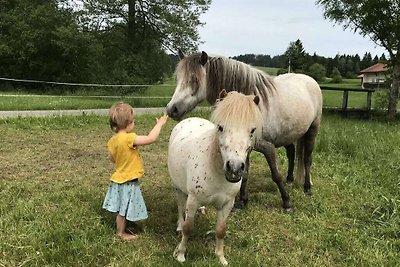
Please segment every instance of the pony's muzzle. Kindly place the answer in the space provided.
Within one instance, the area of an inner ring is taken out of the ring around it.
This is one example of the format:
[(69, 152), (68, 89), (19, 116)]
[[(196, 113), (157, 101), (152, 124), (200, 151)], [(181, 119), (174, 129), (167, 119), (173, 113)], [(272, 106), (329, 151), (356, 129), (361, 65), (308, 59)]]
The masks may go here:
[(245, 171), (245, 164), (244, 162), (236, 161), (227, 161), (225, 165), (225, 177), (227, 181), (234, 183), (239, 182), (242, 178)]
[(182, 115), (178, 108), (176, 104), (171, 104), (173, 105), (168, 105), (166, 109), (167, 115), (171, 118), (175, 120), (180, 120), (182, 117)]

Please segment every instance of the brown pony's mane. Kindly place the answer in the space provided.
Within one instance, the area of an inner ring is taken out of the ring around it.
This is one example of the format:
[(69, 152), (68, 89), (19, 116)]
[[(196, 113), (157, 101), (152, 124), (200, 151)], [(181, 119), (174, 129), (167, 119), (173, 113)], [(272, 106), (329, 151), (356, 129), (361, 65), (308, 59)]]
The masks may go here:
[[(225, 89), (228, 91), (237, 91), (247, 95), (258, 95), (263, 101), (265, 105), (268, 101), (268, 93), (273, 93), (276, 89), (276, 87), (272, 77), (265, 73), (247, 64), (235, 60), (220, 56), (210, 57), (204, 66), (206, 68), (207, 82), (206, 86), (207, 90), (207, 100), (210, 104), (214, 104), (218, 98), (221, 91)], [(197, 81), (200, 81), (205, 78), (202, 72), (201, 63), (201, 53), (196, 53), (187, 56), (179, 62), (176, 72), (178, 73), (188, 73), (196, 75)]]
[(263, 120), (261, 113), (257, 105), (254, 101), (255, 96), (248, 96), (238, 92), (233, 91), (228, 93), (226, 97), (216, 102), (214, 111), (213, 111), (211, 116), (211, 120), (214, 124), (223, 126), (229, 129), (250, 128), (255, 127), (256, 129), (254, 135), (256, 139), (261, 137), (262, 128)]

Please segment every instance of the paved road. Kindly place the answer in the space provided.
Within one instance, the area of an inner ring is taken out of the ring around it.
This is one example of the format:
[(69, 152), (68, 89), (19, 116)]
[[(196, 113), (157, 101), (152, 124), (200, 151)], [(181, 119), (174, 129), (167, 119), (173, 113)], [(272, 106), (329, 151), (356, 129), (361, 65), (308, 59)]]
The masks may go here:
[[(17, 111), (0, 111), (0, 118), (26, 117), (35, 117), (56, 116), (66, 116), (71, 115), (75, 116), (84, 115), (108, 115), (109, 109), (83, 109), (79, 110), (39, 110)], [(135, 108), (136, 113), (158, 113), (162, 114), (165, 109), (164, 107), (160, 108)]]
[[(91, 115), (108, 115), (109, 109), (82, 109), (78, 110), (39, 110), (17, 111), (0, 111), (0, 118), (26, 117), (34, 117), (57, 116), (68, 116)], [(136, 113), (157, 113), (161, 115), (166, 109), (163, 107), (157, 107), (153, 108), (135, 108)], [(209, 109), (209, 107), (196, 107), (195, 110), (200, 110), (204, 109), (205, 110)]]

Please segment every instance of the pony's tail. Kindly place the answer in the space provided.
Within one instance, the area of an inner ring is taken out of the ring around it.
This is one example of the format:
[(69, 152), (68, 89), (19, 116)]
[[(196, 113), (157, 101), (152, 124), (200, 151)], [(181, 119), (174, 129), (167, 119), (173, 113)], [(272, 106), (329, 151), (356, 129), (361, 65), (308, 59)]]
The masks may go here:
[(296, 176), (295, 181), (296, 184), (304, 185), (305, 175), (304, 155), (304, 137), (302, 137), (297, 140), (296, 148), (297, 168)]

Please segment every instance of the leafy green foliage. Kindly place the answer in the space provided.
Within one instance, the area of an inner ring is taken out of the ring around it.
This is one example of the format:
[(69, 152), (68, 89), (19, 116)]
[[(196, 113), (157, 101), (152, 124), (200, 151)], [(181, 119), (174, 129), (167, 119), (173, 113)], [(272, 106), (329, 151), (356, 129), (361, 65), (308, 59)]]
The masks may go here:
[(24, 0), (20, 1), (11, 1), (6, 5), (0, 9), (0, 74), (16, 78), (41, 79), (55, 81), (70, 81), (79, 80), (83, 82), (87, 81), (89, 74), (85, 69), (89, 66), (90, 46), (85, 45), (93, 40), (88, 35), (79, 31), (75, 22), (71, 14), (63, 10), (59, 10), (55, 0), (44, 3), (43, 1), (31, 1)]
[(338, 69), (336, 68), (334, 68), (332, 72), (332, 83), (341, 83), (342, 81), (342, 77)]
[(124, 0), (100, 1), (87, 0), (78, 2), (63, 0), (39, 1), (8, 1), (0, 0), (0, 73), (4, 76), (13, 78), (82, 83), (138, 84), (158, 82), (172, 75), (170, 59), (166, 51), (177, 51), (177, 47), (193, 50), (197, 48), (199, 37), (197, 32), (198, 26), (202, 25), (198, 17), (209, 8), (210, 0), (189, 0), (185, 1), (171, 0), (146, 1), (138, 0), (122, 1)]
[(300, 39), (298, 39), (294, 42), (290, 42), (289, 46), (285, 52), (284, 56), (285, 55), (287, 59), (287, 65), (288, 63), (291, 70), (291, 72), (300, 72), (305, 70), (305, 61), (306, 53), (302, 43)]
[(326, 70), (324, 66), (318, 63), (313, 63), (315, 64), (311, 65), (307, 74), (314, 78), (317, 82), (321, 82), (324, 81), (326, 74)]

